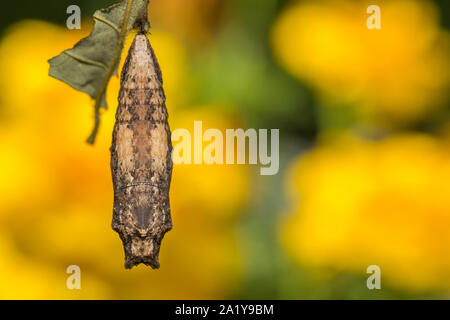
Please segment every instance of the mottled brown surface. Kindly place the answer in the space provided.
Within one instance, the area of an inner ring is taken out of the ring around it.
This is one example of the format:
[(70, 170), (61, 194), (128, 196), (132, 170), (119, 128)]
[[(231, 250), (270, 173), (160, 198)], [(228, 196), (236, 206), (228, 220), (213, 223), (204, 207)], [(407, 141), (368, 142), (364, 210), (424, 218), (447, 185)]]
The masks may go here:
[(130, 268), (141, 263), (148, 265), (154, 268), (159, 268), (158, 256), (161, 242), (165, 233), (172, 228), (172, 222), (170, 214), (169, 191), (172, 171), (171, 144), (171, 137), (160, 69), (152, 48), (146, 36), (142, 34), (137, 34), (128, 54), (122, 72), (118, 106), (111, 150), (111, 165), (114, 189), (114, 206), (112, 228), (120, 234), (125, 250), (125, 267)]

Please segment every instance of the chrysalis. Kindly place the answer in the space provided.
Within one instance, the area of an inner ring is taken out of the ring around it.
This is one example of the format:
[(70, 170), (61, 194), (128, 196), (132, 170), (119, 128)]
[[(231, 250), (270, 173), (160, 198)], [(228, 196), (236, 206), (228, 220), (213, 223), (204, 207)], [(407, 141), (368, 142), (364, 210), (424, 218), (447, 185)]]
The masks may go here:
[(171, 137), (160, 68), (152, 48), (145, 34), (140, 33), (136, 35), (125, 62), (121, 76), (121, 85), (119, 95), (119, 105), (117, 110), (111, 150), (111, 166), (114, 190), (114, 203), (112, 228), (118, 232), (124, 246), (125, 254), (125, 268), (129, 269), (141, 263), (148, 265), (155, 269), (160, 267), (158, 259), (161, 242), (164, 236), (172, 227), (172, 222), (170, 214), (169, 193), (172, 171), (172, 153)]

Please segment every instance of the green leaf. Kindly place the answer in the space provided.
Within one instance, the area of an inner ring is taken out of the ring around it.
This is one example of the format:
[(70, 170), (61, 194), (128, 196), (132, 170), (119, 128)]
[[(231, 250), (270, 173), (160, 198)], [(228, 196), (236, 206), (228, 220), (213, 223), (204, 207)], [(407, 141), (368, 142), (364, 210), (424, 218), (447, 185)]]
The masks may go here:
[(93, 30), (89, 36), (79, 41), (72, 49), (66, 50), (59, 55), (49, 60), (50, 67), (49, 75), (66, 83), (75, 89), (86, 93), (95, 100), (95, 125), (92, 133), (87, 142), (93, 144), (100, 124), (100, 108), (107, 108), (106, 99), (106, 89), (111, 76), (117, 72), (126, 35), (133, 27), (147, 33), (149, 27), (147, 16), (147, 9), (149, 0), (124, 0), (119, 3), (108, 8), (96, 11), (93, 17), (95, 21)]

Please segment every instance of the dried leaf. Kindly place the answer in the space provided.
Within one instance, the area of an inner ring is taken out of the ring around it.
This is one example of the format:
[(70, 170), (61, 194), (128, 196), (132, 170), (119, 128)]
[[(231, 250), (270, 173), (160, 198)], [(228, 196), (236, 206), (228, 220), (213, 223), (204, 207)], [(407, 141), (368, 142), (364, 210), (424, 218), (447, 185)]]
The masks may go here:
[(106, 87), (112, 75), (117, 72), (124, 41), (126, 35), (131, 29), (136, 28), (143, 32), (147, 32), (149, 28), (147, 17), (147, 9), (149, 0), (125, 0), (108, 8), (96, 11), (94, 15), (95, 24), (91, 34), (77, 43), (74, 47), (49, 60), (50, 66), (49, 75), (66, 83), (75, 89), (86, 93), (95, 100), (96, 124), (88, 142), (93, 143), (98, 129), (99, 121), (99, 108), (107, 108), (106, 99)]

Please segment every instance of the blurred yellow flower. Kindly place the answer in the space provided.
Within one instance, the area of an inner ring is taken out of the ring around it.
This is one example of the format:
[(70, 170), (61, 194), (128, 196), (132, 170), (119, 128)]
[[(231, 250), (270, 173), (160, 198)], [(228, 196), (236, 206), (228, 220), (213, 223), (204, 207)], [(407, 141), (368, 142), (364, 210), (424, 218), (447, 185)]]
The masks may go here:
[(346, 136), (339, 137), (336, 141), (323, 143), (304, 157), (295, 160), (288, 175), (288, 186), (293, 202), (293, 216), (283, 224), (283, 242), (290, 253), (304, 263), (314, 266), (326, 266), (353, 272), (365, 277), (366, 268), (370, 265), (380, 265), (383, 281), (393, 286), (410, 290), (450, 290), (450, 278), (448, 274), (450, 267), (450, 189), (447, 184), (450, 179), (450, 146), (447, 141), (441, 141), (428, 135), (414, 134), (402, 134), (376, 142), (369, 142)]
[(164, 1), (150, 1), (149, 10), (149, 15), (152, 25), (156, 29), (163, 29), (168, 30), (189, 40), (193, 40), (194, 44), (202, 44), (210, 40), (214, 32), (216, 26), (219, 20), (219, 10), (221, 6), (221, 1), (217, 0), (192, 0), (188, 1), (182, 0), (166, 0)]
[(295, 76), (309, 83), (321, 93), (326, 105), (354, 105), (362, 115), (379, 123), (402, 123), (416, 120), (435, 107), (444, 104), (447, 94), (450, 76), (450, 68), (449, 33), (439, 27), (438, 11), (431, 1), (401, 0), (384, 1), (379, 4), (381, 11), (381, 30), (369, 30), (365, 21), (371, 16), (365, 12), (372, 1), (324, 0), (326, 1), (305, 1), (294, 4), (281, 14), (274, 26), (271, 35), (271, 42), (275, 56), (283, 67)]
[(68, 290), (66, 287), (66, 280), (68, 275), (65, 272), (67, 266), (61, 265), (52, 265), (48, 263), (44, 263), (38, 259), (27, 257), (20, 253), (17, 247), (12, 240), (7, 237), (8, 230), (1, 230), (0, 243), (0, 272), (2, 275), (0, 283), (0, 299), (47, 299), (51, 298), (58, 299), (93, 299), (108, 296), (109, 286), (97, 278), (96, 274), (87, 274), (82, 286), (86, 286), (81, 290)]
[[(0, 42), (0, 69), (8, 75), (0, 79), (2, 126), (0, 130), (0, 235), (0, 298), (74, 298), (110, 298), (127, 299), (131, 298), (192, 299), (226, 298), (234, 289), (239, 280), (239, 256), (233, 233), (234, 214), (245, 204), (248, 177), (246, 167), (204, 166), (174, 167), (171, 201), (174, 229), (167, 234), (161, 252), (161, 270), (155, 271), (142, 266), (129, 271), (123, 270), (124, 256), (121, 241), (111, 228), (113, 192), (109, 166), (109, 153), (120, 79), (113, 77), (108, 88), (107, 97), (110, 110), (103, 112), (101, 129), (95, 146), (91, 147), (84, 142), (92, 127), (93, 103), (86, 94), (77, 92), (65, 84), (49, 77), (47, 59), (70, 47), (85, 34), (39, 21), (23, 21), (11, 27)], [(172, 129), (179, 127), (192, 128), (192, 118), (207, 120), (205, 125), (233, 127), (234, 121), (231, 117), (215, 112), (184, 110), (178, 115), (171, 112), (179, 107), (186, 79), (185, 71), (187, 64), (184, 46), (173, 35), (161, 32), (153, 32), (149, 36), (161, 65), (167, 97)], [(73, 264), (81, 266), (81, 291), (66, 289), (66, 267)], [(134, 35), (129, 35), (125, 50), (131, 43)]]

